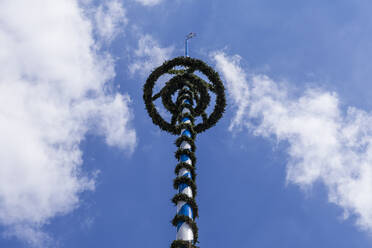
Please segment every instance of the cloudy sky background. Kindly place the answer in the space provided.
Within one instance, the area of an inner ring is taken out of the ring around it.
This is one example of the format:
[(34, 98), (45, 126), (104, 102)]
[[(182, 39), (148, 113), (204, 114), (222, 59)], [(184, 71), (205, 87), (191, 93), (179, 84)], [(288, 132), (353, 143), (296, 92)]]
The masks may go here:
[(0, 247), (167, 247), (175, 237), (175, 231), (170, 222), (176, 210), (170, 200), (174, 193), (172, 186), (175, 147), (173, 143), (175, 137), (161, 131), (153, 124), (145, 111), (142, 99), (142, 87), (148, 74), (165, 60), (183, 54), (183, 36), (192, 31), (198, 34), (190, 43), (190, 56), (204, 60), (219, 72), (227, 88), (228, 106), (224, 118), (212, 129), (197, 137), (199, 226), (201, 247), (348, 247), (364, 248), (372, 246), (372, 134), (371, 48), (372, 4), (368, 1), (338, 1), (332, 4), (321, 1), (305, 1), (242, 0), (232, 1), (109, 0), (105, 1), (83, 0), (48, 1), (5, 0), (0, 2), (0, 170)]

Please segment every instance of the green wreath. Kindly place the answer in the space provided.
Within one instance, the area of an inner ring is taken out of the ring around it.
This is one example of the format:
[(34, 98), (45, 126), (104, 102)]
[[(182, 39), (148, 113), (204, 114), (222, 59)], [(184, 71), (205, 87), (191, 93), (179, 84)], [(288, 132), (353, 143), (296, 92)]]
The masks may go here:
[[(153, 102), (161, 96), (164, 107), (173, 115), (178, 115), (181, 98), (175, 104), (172, 100), (172, 95), (185, 86), (189, 87), (193, 95), (191, 96), (183, 94), (183, 99), (196, 100), (196, 106), (193, 110), (194, 117), (202, 116), (202, 122), (195, 125), (194, 129), (196, 133), (202, 132), (215, 125), (222, 116), (226, 105), (224, 87), (217, 72), (200, 60), (187, 57), (177, 57), (164, 63), (153, 71), (147, 79), (144, 88), (144, 92), (143, 96), (147, 110), (154, 124), (158, 125), (161, 129), (176, 135), (180, 134), (180, 129), (172, 118), (171, 123), (163, 119), (157, 110)], [(165, 87), (159, 92), (153, 95), (153, 89), (157, 80), (164, 74), (176, 74), (173, 78), (167, 82)], [(209, 90), (216, 94), (216, 103), (212, 113), (208, 116), (205, 111), (210, 102)], [(210, 82), (210, 84), (192, 73), (198, 71), (204, 74)], [(174, 70), (175, 66), (184, 66), (186, 70)]]

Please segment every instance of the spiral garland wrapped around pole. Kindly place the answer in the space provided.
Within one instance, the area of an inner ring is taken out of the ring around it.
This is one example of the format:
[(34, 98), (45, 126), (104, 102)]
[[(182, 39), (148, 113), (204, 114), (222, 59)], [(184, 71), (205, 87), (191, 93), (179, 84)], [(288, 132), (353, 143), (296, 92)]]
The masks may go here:
[[(171, 248), (196, 248), (196, 243), (198, 243), (198, 228), (195, 221), (198, 216), (198, 207), (195, 200), (197, 189), (195, 181), (196, 174), (195, 171), (196, 161), (195, 152), (196, 148), (195, 143), (196, 134), (204, 131), (215, 125), (222, 116), (226, 105), (224, 87), (217, 73), (210, 67), (202, 61), (188, 57), (178, 57), (166, 62), (151, 73), (144, 86), (144, 93), (143, 97), (145, 102), (146, 108), (154, 124), (158, 125), (161, 129), (175, 135), (179, 135), (175, 142), (178, 148), (175, 154), (178, 163), (175, 169), (176, 178), (174, 180), (174, 188), (179, 192), (171, 199), (177, 208), (176, 214), (172, 221), (177, 230), (176, 239), (171, 245)], [(171, 74), (173, 76), (158, 93), (153, 94), (153, 90), (156, 82), (163, 74)], [(159, 97), (164, 107), (171, 115), (171, 120), (168, 121), (160, 115), (154, 103)], [(215, 95), (215, 105), (211, 113), (207, 114), (207, 108), (210, 104), (211, 98), (209, 92)], [(205, 80), (195, 74), (195, 70), (201, 73), (208, 79)]]
[(194, 151), (192, 147), (195, 149), (194, 141), (195, 137), (192, 134), (194, 118), (191, 114), (192, 102), (192, 93), (188, 87), (184, 86), (182, 90), (180, 90), (178, 98), (183, 99), (181, 104), (179, 106), (180, 111), (181, 109), (179, 120), (180, 118), (179, 124), (185, 126), (181, 131), (181, 135), (176, 141), (177, 148), (176, 157), (178, 159), (179, 163), (176, 168), (176, 178), (174, 182), (176, 188), (178, 188), (178, 192), (172, 200), (177, 205), (177, 213), (172, 223), (177, 227), (177, 232), (176, 239), (180, 241), (192, 242), (197, 235), (197, 229), (193, 226), (197, 226), (194, 222), (194, 213), (197, 213), (197, 206), (194, 199), (196, 191), (192, 189), (191, 185), (195, 185), (195, 173), (194, 169), (195, 165), (192, 160), (189, 154)]

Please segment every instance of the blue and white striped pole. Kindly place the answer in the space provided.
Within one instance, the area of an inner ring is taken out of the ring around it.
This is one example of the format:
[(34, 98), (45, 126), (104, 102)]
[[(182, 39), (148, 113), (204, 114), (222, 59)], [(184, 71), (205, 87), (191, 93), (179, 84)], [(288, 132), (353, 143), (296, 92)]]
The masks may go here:
[[(176, 177), (173, 182), (174, 189), (178, 191), (171, 200), (176, 205), (176, 213), (171, 223), (176, 227), (176, 239), (171, 243), (171, 248), (197, 248), (198, 238), (198, 227), (196, 221), (198, 217), (198, 207), (195, 200), (197, 192), (195, 168), (196, 170), (195, 143), (196, 135), (206, 130), (215, 125), (218, 120), (222, 117), (226, 104), (224, 91), (224, 87), (217, 73), (210, 67), (201, 60), (190, 58), (188, 52), (188, 40), (195, 36), (194, 32), (185, 37), (185, 56), (176, 58), (172, 60), (167, 61), (153, 71), (146, 81), (143, 96), (147, 110), (154, 124), (158, 125), (161, 129), (170, 133), (179, 135), (175, 142), (178, 148), (175, 154), (178, 163), (175, 168)], [(171, 122), (165, 121), (158, 111), (153, 101), (161, 97), (163, 105), (172, 115)], [(153, 94), (155, 84), (159, 78), (166, 73), (169, 74), (175, 74), (176, 76), (169, 80), (160, 92)], [(208, 91), (212, 91), (216, 96), (216, 105), (212, 113), (208, 116), (206, 110), (211, 100)], [(209, 79), (210, 83), (206, 82), (198, 76), (193, 73), (198, 70)], [(185, 69), (177, 69), (178, 66), (183, 66)], [(178, 94), (177, 99), (174, 98), (176, 91)], [(202, 119), (194, 119), (198, 117)]]
[[(194, 239), (194, 234), (192, 228), (186, 222), (180, 221), (177, 225), (177, 231), (176, 240), (187, 241), (192, 242)], [(194, 219), (192, 208), (189, 204), (184, 201), (177, 201), (177, 215), (183, 215), (188, 217)], [(181, 183), (178, 188), (178, 192), (186, 195), (191, 198), (193, 198), (193, 192), (190, 186), (185, 183)], [(177, 176), (180, 177), (187, 177), (192, 179), (191, 172), (185, 168), (181, 168)], [(181, 154), (179, 162), (183, 162), (193, 166), (191, 158), (185, 154)], [(179, 147), (183, 150), (187, 150), (191, 151), (191, 144), (185, 141), (183, 141)], [(190, 130), (186, 129), (181, 129), (181, 136), (185, 136), (191, 139), (192, 135)], [(184, 123), (185, 124), (192, 124), (190, 118), (186, 117), (180, 121), (180, 124)], [(183, 108), (181, 113), (184, 114), (190, 113), (190, 111), (187, 107)], [(189, 100), (186, 99), (182, 102), (190, 104)], [(187, 90), (187, 87), (183, 88)]]

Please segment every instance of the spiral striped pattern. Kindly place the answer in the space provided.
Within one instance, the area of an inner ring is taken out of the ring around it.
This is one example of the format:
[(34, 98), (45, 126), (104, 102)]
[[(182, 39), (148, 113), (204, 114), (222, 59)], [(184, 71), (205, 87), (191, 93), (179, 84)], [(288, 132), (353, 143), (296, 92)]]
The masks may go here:
[(195, 147), (194, 143), (195, 135), (193, 131), (193, 122), (194, 122), (191, 109), (193, 105), (192, 92), (185, 86), (178, 97), (183, 97), (179, 119), (179, 124), (183, 127), (180, 135), (176, 142), (178, 149), (176, 153), (176, 157), (179, 162), (176, 168), (176, 173), (175, 186), (178, 190), (178, 194), (176, 194), (173, 200), (177, 207), (177, 211), (173, 223), (176, 227), (177, 232), (175, 241), (178, 246), (172, 245), (174, 247), (193, 247), (197, 240), (197, 228), (194, 221), (197, 216), (197, 206), (194, 199), (196, 193), (194, 165), (195, 167), (195, 160), (194, 153)]
[[(193, 232), (191, 228), (187, 223), (180, 221), (177, 225), (177, 235), (176, 239), (179, 240), (192, 241), (194, 238)], [(190, 205), (183, 201), (179, 201), (177, 204), (177, 215), (183, 215), (193, 219), (193, 213)], [(193, 196), (192, 191), (190, 186), (185, 183), (181, 183), (178, 189), (178, 193), (182, 194), (186, 194), (188, 197), (192, 198)], [(178, 173), (178, 177), (187, 177), (191, 179), (191, 172), (183, 167)], [(189, 156), (183, 153), (180, 158), (180, 162), (183, 162), (192, 165), (192, 162)], [(180, 148), (183, 150), (191, 150), (191, 146), (187, 141), (182, 141)], [(184, 135), (191, 138), (191, 134), (189, 130), (183, 129), (181, 132), (181, 136)], [(183, 118), (182, 123), (190, 124), (190, 118)], [(182, 113), (185, 113), (189, 112), (187, 108), (184, 108)]]

